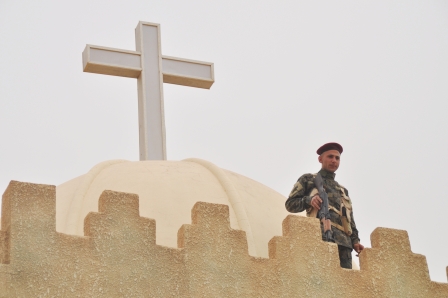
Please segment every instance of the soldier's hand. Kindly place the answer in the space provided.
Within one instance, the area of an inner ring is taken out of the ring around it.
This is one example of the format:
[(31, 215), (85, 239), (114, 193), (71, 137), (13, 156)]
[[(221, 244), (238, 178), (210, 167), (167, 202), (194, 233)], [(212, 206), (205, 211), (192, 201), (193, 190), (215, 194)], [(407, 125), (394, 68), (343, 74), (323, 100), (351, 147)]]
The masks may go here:
[(364, 248), (364, 246), (362, 244), (358, 243), (356, 244), (353, 245), (354, 250), (358, 253), (357, 254), (356, 256), (360, 256), (359, 255), (362, 251)]
[(317, 209), (318, 210), (319, 210), (322, 203), (322, 200), (319, 195), (315, 195), (314, 197), (313, 195), (311, 202), (310, 201), (311, 206)]

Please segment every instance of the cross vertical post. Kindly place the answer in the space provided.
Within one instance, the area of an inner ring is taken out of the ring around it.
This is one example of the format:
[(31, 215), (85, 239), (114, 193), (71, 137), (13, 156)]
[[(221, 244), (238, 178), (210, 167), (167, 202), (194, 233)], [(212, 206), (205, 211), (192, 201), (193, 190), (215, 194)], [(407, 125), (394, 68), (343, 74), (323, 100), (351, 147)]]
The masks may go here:
[(136, 29), (136, 47), (141, 54), (142, 71), (137, 81), (138, 87), (139, 133), (140, 155), (140, 160), (166, 160), (166, 139), (164, 119), (163, 94), (163, 80), (161, 60), (162, 60), (160, 41), (160, 26), (153, 24), (147, 24), (140, 22)]

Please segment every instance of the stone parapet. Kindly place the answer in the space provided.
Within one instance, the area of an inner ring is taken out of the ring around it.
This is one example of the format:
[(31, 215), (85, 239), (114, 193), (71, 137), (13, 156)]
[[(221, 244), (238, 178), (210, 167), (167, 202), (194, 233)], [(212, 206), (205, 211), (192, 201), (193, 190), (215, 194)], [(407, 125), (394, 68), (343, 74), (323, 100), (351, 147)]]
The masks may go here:
[(84, 237), (68, 235), (56, 232), (55, 225), (56, 198), (54, 186), (23, 183), (12, 181), (3, 195), (0, 240), (0, 297), (448, 297), (448, 284), (435, 282), (430, 280), (425, 256), (412, 253), (407, 231), (378, 228), (371, 234), (372, 248), (366, 248), (360, 256), (360, 270), (347, 270), (339, 266), (337, 245), (321, 241), (319, 222), (315, 219), (289, 215), (283, 222), (283, 235), (275, 237), (269, 242), (269, 258), (256, 258), (249, 255), (245, 232), (230, 228), (228, 206), (199, 202), (192, 208), (192, 223), (182, 226), (178, 233), (178, 249), (156, 245), (156, 221), (139, 216), (139, 200), (137, 195), (111, 191), (104, 191), (99, 199), (98, 213), (89, 213), (84, 222)]

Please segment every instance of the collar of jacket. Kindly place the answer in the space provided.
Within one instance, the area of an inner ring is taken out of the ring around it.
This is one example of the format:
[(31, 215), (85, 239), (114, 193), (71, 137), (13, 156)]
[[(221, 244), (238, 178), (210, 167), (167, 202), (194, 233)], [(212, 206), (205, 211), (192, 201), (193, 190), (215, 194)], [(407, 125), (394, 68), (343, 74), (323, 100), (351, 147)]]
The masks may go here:
[(324, 169), (322, 169), (317, 173), (320, 173), (323, 179), (327, 179), (334, 180), (336, 174), (334, 173), (332, 173)]

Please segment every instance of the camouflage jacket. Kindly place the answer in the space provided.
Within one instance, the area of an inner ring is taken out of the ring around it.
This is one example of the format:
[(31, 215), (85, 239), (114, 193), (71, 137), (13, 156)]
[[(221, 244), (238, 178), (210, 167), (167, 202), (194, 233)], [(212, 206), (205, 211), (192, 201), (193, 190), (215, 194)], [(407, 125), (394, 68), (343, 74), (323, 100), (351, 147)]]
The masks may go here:
[[(293, 213), (301, 212), (311, 207), (310, 203), (311, 201), (310, 193), (315, 187), (313, 174), (305, 174), (299, 178), (285, 203), (286, 210)], [(340, 190), (341, 186), (334, 180), (335, 174), (322, 169), (319, 172), (323, 179), (323, 186), (328, 195), (329, 204), (338, 210), (340, 210), (342, 195)], [(353, 248), (353, 244), (359, 243), (358, 231), (353, 216), (353, 212), (351, 212), (351, 223), (352, 233), (350, 237), (342, 231), (332, 226), (333, 236), (336, 244), (351, 248)], [(342, 226), (342, 219), (337, 213), (330, 209), (331, 221)], [(348, 191), (343, 186), (346, 196), (348, 196)], [(323, 227), (321, 223), (321, 228), (323, 232)]]

